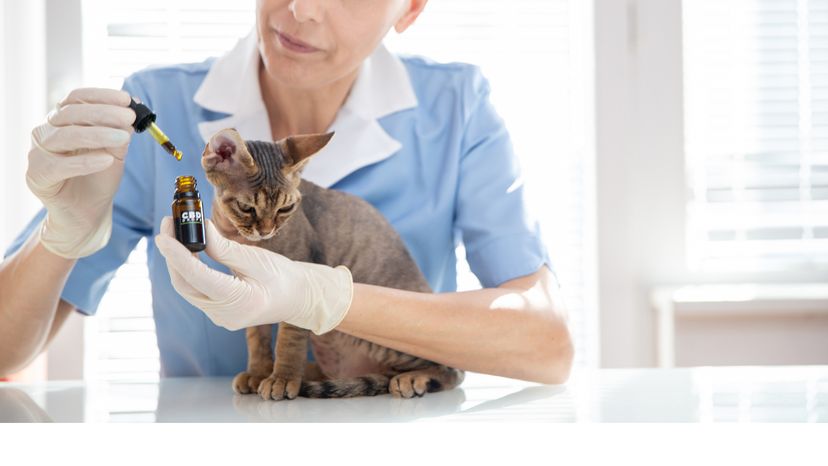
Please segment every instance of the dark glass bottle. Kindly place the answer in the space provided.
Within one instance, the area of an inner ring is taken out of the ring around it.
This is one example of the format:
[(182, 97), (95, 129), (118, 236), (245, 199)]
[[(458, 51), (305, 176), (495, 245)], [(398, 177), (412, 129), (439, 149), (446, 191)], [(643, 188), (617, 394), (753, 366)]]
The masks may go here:
[(176, 180), (174, 199), (171, 206), (176, 238), (180, 242), (192, 252), (200, 252), (206, 248), (204, 218), (200, 196), (196, 188), (196, 179), (192, 176), (178, 176)]

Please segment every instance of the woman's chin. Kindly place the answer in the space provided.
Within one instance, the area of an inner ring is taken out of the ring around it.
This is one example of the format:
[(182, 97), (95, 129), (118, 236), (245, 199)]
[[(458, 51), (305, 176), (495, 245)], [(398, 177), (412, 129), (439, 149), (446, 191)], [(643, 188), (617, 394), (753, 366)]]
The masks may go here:
[(269, 79), (282, 85), (290, 88), (299, 89), (317, 89), (321, 86), (330, 81), (330, 79), (320, 79), (314, 77), (316, 76), (330, 76), (334, 74), (323, 70), (325, 66), (317, 60), (302, 59), (298, 60), (295, 57), (284, 55), (278, 51), (267, 51), (268, 63), (264, 70), (267, 74)]

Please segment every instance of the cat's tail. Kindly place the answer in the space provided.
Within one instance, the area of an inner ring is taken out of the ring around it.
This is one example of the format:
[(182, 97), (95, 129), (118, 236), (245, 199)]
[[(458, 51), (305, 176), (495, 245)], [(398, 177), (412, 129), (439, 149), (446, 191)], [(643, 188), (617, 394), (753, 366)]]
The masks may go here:
[(310, 398), (343, 398), (361, 396), (373, 396), (388, 393), (389, 377), (381, 374), (371, 374), (363, 376), (323, 381), (303, 381), (299, 392), (299, 396)]

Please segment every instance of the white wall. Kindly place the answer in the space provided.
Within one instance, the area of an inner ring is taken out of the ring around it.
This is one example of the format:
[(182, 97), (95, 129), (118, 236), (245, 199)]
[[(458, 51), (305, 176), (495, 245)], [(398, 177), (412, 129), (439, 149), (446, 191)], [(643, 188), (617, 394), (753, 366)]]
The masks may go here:
[(827, 282), (828, 272), (789, 270), (770, 272), (702, 274), (688, 269), (686, 258), (686, 208), (687, 192), (684, 167), (681, 0), (595, 0), (596, 90), (596, 166), (600, 321), (601, 329), (601, 365), (605, 367), (655, 366), (655, 315), (649, 304), (649, 293), (654, 286), (730, 282)]
[(681, 67), (680, 2), (676, 0), (596, 0), (596, 101), (597, 163), (596, 172), (598, 220), (599, 290), (601, 309), (601, 365), (608, 367), (654, 365), (654, 322), (648, 306), (647, 287), (649, 283), (676, 278), (675, 266), (683, 260), (684, 194), (682, 144)]
[(83, 75), (82, 56), (83, 46), (82, 41), (83, 33), (82, 29), (81, 0), (46, 0), (45, 18), (47, 27), (46, 34), (47, 47), (46, 52), (47, 63), (46, 67), (48, 99), (48, 107), (52, 107), (73, 89), (79, 87), (83, 84)]
[[(6, 86), (5, 78), (6, 72), (5, 58), (6, 56), (6, 35), (7, 27), (5, 23), (7, 22), (6, 2), (0, 2), (0, 103), (5, 102)], [(0, 141), (6, 140), (6, 111), (3, 109), (4, 105), (0, 105)], [(2, 174), (6, 173), (6, 164), (5, 157), (0, 157), (0, 180), (5, 181)], [(4, 239), (6, 235), (5, 228), (0, 228), (0, 247), (5, 245)], [(0, 219), (5, 212), (5, 208), (2, 202), (0, 202)], [(0, 190), (0, 201), (5, 201), (5, 191)], [(0, 149), (2, 149), (2, 142), (0, 142)]]
[(25, 186), (25, 175), (31, 128), (42, 120), (47, 111), (46, 103), (45, 4), (44, 0), (3, 0), (0, 11), (0, 90), (0, 172), (0, 248), (5, 249), (41, 204)]
[(781, 315), (729, 315), (725, 310), (722, 316), (683, 316), (676, 319), (675, 365), (679, 367), (721, 365), (828, 365), (828, 315), (824, 312), (803, 311), (793, 307)]

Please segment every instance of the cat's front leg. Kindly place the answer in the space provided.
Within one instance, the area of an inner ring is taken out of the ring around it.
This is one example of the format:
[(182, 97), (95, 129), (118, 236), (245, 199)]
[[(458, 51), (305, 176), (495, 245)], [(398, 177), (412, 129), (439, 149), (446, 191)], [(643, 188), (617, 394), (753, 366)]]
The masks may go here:
[(296, 398), (299, 394), (302, 384), (307, 357), (307, 344), (309, 331), (283, 322), (279, 326), (276, 347), (276, 357), (271, 375), (262, 381), (258, 388), (258, 393), (265, 399), (279, 400)]
[(271, 338), (272, 324), (258, 326), (246, 328), (246, 335), (248, 350), (248, 361), (247, 370), (236, 375), (233, 381), (233, 388), (235, 392), (241, 394), (256, 393), (261, 382), (271, 374), (274, 359), (271, 344)]

